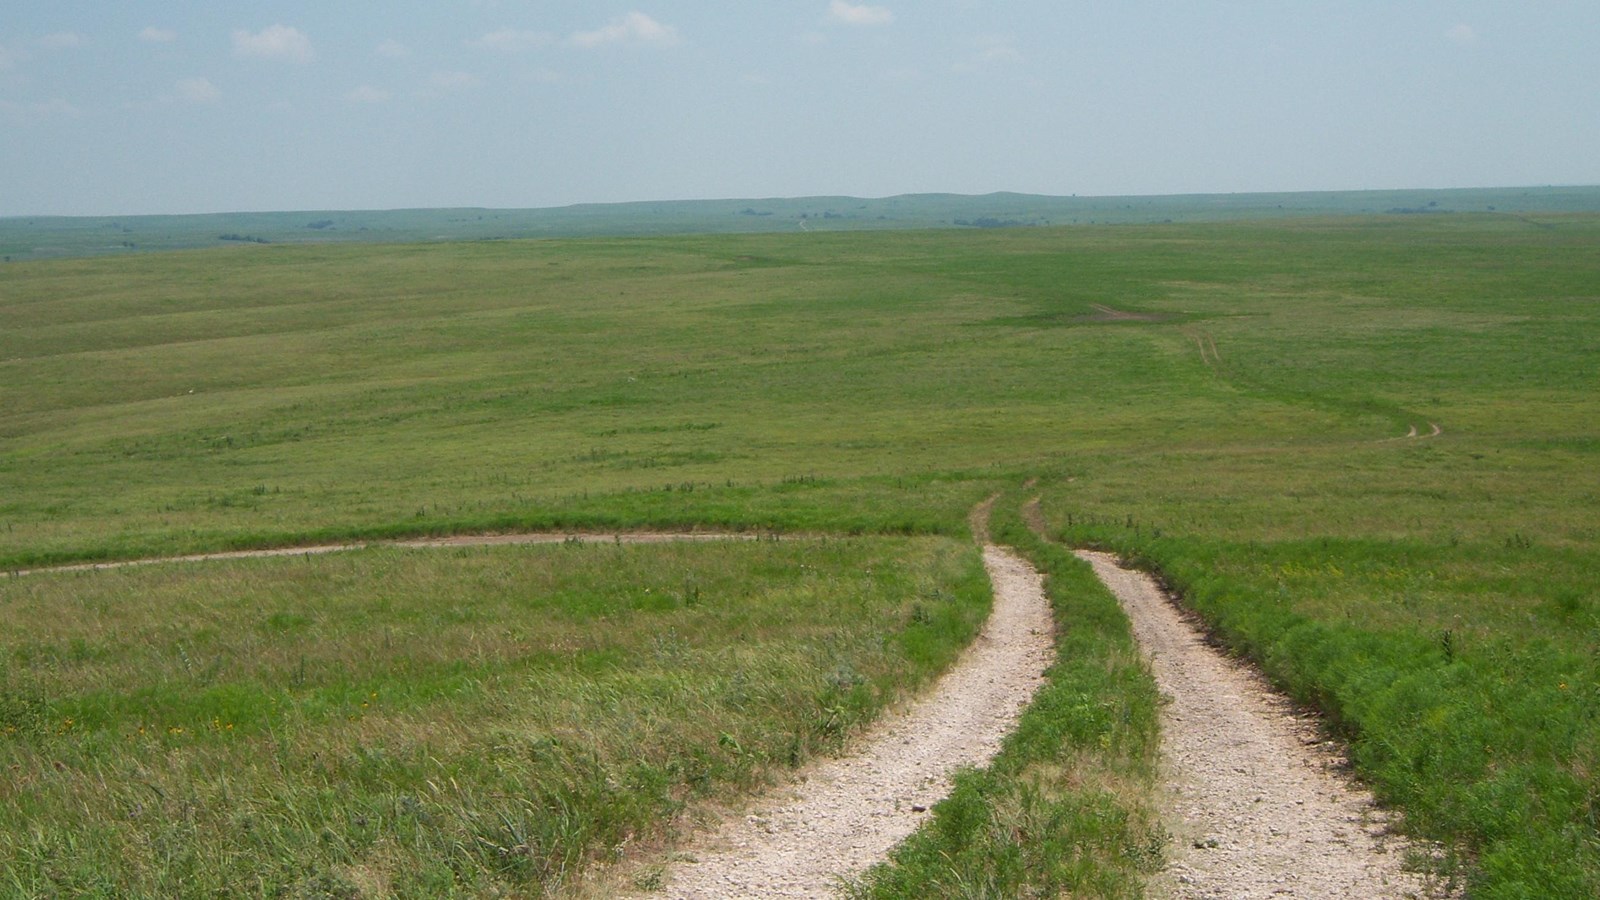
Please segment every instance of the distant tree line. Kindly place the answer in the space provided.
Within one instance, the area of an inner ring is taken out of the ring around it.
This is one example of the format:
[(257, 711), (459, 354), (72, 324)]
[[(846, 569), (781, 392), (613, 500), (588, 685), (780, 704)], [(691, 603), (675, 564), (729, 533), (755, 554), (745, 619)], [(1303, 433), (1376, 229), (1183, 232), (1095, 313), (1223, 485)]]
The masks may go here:
[(224, 241), (243, 242), (248, 242), (260, 244), (267, 244), (271, 242), (263, 237), (231, 233), (226, 233), (218, 236), (218, 240)]
[(1422, 214), (1442, 212), (1448, 211), (1439, 209), (1437, 201), (1430, 201), (1426, 206), (1410, 207), (1394, 207), (1387, 210), (1388, 214)]
[(1018, 220), (1010, 219), (1004, 220), (992, 217), (981, 217), (973, 220), (961, 219), (954, 220), (954, 225), (961, 226), (983, 228), (996, 228), (1029, 227), (1035, 224)]

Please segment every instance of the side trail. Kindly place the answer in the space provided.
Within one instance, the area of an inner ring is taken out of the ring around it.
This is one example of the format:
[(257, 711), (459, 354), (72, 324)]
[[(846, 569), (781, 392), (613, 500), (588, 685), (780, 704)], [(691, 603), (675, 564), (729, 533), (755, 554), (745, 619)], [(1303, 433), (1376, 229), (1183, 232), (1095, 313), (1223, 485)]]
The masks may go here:
[(15, 570), (5, 573), (15, 577), (44, 573), (77, 572), (190, 562), (203, 562), (295, 556), (309, 556), (348, 552), (377, 547), (432, 548), (583, 543), (649, 544), (688, 541), (758, 541), (764, 534), (741, 532), (622, 532), (614, 533), (528, 532), (523, 533), (462, 535), (434, 538), (384, 540), (219, 552), (101, 562), (70, 564)]

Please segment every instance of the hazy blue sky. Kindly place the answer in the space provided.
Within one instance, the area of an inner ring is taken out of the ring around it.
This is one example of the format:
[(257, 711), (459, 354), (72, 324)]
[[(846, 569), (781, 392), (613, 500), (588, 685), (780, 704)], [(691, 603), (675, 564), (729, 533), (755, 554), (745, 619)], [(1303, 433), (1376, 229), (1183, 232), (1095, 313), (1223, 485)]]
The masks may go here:
[(588, 201), (1008, 190), (1064, 195), (1600, 183), (1600, 0), (1347, 0), (1338, 3), (1285, 0), (868, 0), (622, 0), (618, 2), (375, 2), (371, 0), (223, 3), (212, 0), (0, 0), (0, 216), (435, 206), (546, 206)]

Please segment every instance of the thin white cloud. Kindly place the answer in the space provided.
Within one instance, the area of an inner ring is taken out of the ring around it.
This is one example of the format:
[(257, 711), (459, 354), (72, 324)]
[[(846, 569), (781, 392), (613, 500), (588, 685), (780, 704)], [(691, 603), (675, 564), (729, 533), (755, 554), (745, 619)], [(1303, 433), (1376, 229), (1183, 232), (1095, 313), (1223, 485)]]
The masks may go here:
[(39, 44), (48, 49), (69, 49), (83, 46), (86, 42), (83, 36), (74, 32), (57, 32), (45, 36), (39, 39)]
[(170, 43), (177, 40), (177, 34), (174, 30), (162, 28), (155, 26), (147, 26), (139, 32), (137, 36), (140, 41), (150, 43)]
[(301, 63), (308, 63), (314, 57), (311, 44), (307, 36), (295, 28), (277, 24), (255, 33), (236, 29), (232, 35), (235, 56), (246, 58), (283, 60)]
[(430, 76), (429, 83), (430, 87), (439, 90), (458, 90), (474, 87), (482, 83), (479, 78), (471, 73), (460, 71), (440, 71)]
[(391, 96), (389, 92), (369, 85), (362, 85), (355, 88), (346, 94), (346, 99), (354, 103), (373, 104), (383, 103), (389, 100)]
[(1475, 44), (1479, 39), (1476, 31), (1471, 26), (1461, 22), (1447, 30), (1445, 35), (1450, 41), (1463, 46)]
[(976, 58), (979, 62), (993, 64), (1022, 62), (1023, 56), (1011, 39), (997, 36), (987, 36), (978, 39), (979, 51)]
[(0, 99), (0, 114), (14, 118), (37, 119), (55, 116), (75, 118), (81, 115), (81, 111), (70, 103), (60, 98), (45, 101), (21, 103)]
[(1023, 56), (1011, 38), (998, 36), (981, 36), (975, 40), (976, 51), (972, 56), (953, 65), (952, 70), (959, 73), (969, 73), (990, 67), (1015, 64), (1023, 61)]
[(829, 16), (836, 21), (850, 25), (865, 26), (889, 24), (894, 21), (894, 14), (885, 7), (850, 3), (845, 0), (831, 0), (829, 8)]
[(646, 44), (669, 46), (679, 43), (678, 31), (673, 27), (663, 24), (643, 13), (635, 11), (613, 20), (599, 29), (576, 33), (571, 36), (570, 42), (578, 47), (591, 48), (613, 43)]
[(205, 76), (177, 81), (175, 87), (180, 98), (191, 103), (211, 103), (217, 101), (223, 93)]
[(13, 50), (0, 43), (0, 71), (8, 70), (13, 68), (24, 59), (24, 55), (19, 51)]
[(498, 51), (513, 52), (529, 50), (547, 46), (555, 42), (555, 36), (548, 33), (534, 30), (522, 30), (510, 28), (503, 28), (487, 33), (475, 40), (467, 42), (471, 45)]
[(473, 73), (462, 71), (442, 71), (434, 71), (428, 78), (425, 86), (416, 92), (417, 97), (425, 99), (438, 99), (451, 94), (476, 88), (482, 84), (481, 79)]
[(401, 42), (391, 39), (386, 39), (376, 46), (375, 52), (378, 56), (393, 59), (398, 59), (410, 57), (412, 53), (410, 48)]

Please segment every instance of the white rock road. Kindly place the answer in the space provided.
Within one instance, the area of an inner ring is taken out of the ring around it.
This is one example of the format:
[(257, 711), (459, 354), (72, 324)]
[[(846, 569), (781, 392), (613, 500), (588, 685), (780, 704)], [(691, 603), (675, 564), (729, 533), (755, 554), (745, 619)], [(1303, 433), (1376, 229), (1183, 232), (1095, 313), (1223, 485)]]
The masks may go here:
[(861, 874), (922, 823), (927, 809), (949, 792), (951, 776), (957, 769), (987, 764), (1035, 692), (1053, 658), (1053, 622), (1039, 574), (1013, 552), (986, 545), (983, 558), (994, 589), (993, 611), (980, 636), (933, 688), (902, 713), (887, 713), (846, 757), (819, 760), (804, 769), (797, 783), (764, 797), (745, 817), (732, 819), (687, 849), (686, 859), (667, 871), (664, 895), (672, 898), (827, 897), (845, 879)]
[(1360, 900), (1444, 896), (1444, 888), (1402, 869), (1407, 843), (1389, 833), (1370, 796), (1336, 772), (1338, 760), (1319, 739), (1314, 724), (1302, 718), (1254, 672), (1210, 647), (1146, 574), (1123, 568), (1108, 554), (1079, 551), (1121, 601), (1166, 702), (1162, 718), (1162, 752), (1167, 795), (1163, 804), (1166, 826), (1174, 835), (1171, 864), (1151, 887), (1154, 896), (1176, 898), (1356, 898)]

